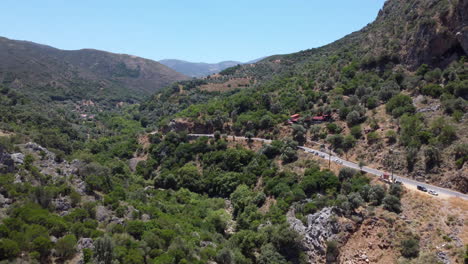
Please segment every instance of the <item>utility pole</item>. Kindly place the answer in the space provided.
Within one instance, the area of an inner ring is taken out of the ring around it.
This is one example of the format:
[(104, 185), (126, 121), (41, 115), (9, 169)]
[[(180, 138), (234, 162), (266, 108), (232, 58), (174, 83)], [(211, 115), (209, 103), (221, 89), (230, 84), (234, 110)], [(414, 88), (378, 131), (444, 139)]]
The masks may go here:
[(390, 149), (391, 159), (391, 164), (392, 162), (391, 171), (391, 182), (394, 182), (394, 169), (395, 159), (395, 155), (394, 155), (395, 153), (393, 148)]

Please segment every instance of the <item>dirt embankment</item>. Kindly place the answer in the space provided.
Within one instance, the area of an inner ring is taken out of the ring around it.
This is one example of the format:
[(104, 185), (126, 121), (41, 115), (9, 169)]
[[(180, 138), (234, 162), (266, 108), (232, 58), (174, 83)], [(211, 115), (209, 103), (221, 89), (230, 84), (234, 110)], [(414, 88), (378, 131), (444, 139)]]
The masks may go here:
[(378, 208), (371, 212), (374, 216), (366, 219), (361, 226), (341, 249), (341, 263), (399, 263), (402, 259), (400, 251), (402, 241), (412, 236), (419, 237), (420, 254), (417, 258), (407, 263), (463, 263), (462, 258), (465, 246), (468, 242), (468, 202), (456, 199), (437, 199), (408, 189), (402, 199), (402, 212), (398, 215)]

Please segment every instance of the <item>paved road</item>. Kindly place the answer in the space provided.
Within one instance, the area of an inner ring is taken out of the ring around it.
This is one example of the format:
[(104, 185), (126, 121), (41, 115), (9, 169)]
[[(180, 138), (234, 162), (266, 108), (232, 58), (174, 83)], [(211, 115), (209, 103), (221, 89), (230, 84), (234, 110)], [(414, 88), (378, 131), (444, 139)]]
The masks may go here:
[[(459, 192), (444, 188), (439, 187), (425, 183), (419, 182), (405, 177), (394, 175), (395, 179), (401, 182), (406, 186), (416, 188), (418, 185), (426, 188), (429, 190), (434, 190), (442, 196), (464, 198), (462, 199), (468, 200), (468, 195)], [(345, 160), (339, 157), (334, 155), (330, 155), (325, 152), (307, 147), (299, 146), (298, 148), (308, 153), (310, 153), (319, 157), (344, 166), (358, 170), (361, 169), (358, 164), (350, 161)], [(382, 175), (386, 172), (365, 166), (362, 167), (362, 171), (378, 176)], [(214, 134), (189, 134), (189, 136), (196, 137), (214, 137)], [(258, 141), (267, 143), (271, 143), (272, 140), (265, 139), (261, 138), (250, 138), (254, 141)], [(237, 136), (228, 136), (228, 138), (231, 138), (247, 140), (247, 137)]]

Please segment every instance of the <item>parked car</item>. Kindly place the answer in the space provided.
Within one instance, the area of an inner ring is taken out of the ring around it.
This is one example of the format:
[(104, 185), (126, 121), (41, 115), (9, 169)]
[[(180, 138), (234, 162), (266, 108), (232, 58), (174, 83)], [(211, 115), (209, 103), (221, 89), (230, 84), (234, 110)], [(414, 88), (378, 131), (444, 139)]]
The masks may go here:
[(397, 180), (393, 183), (400, 185), (404, 184), (400, 181), (398, 180)]
[(437, 192), (433, 190), (429, 190), (428, 193), (434, 196), (438, 196), (438, 193)]
[(426, 192), (428, 191), (427, 188), (426, 188), (423, 186), (418, 185), (417, 188), (417, 189), (421, 191)]

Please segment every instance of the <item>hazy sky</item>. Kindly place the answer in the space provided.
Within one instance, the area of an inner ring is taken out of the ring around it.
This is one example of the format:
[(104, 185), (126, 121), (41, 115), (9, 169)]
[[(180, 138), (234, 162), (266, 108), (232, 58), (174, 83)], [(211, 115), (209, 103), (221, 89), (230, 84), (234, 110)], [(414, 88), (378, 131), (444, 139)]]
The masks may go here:
[(125, 53), (157, 60), (168, 58), (205, 62), (218, 62), (224, 60), (246, 61), (269, 55), (289, 53), (319, 46), (329, 43), (359, 29), (374, 20), (385, 0), (148, 0), (1, 0), (0, 36), (16, 39), (27, 40), (64, 49), (94, 48), (119, 53)]

